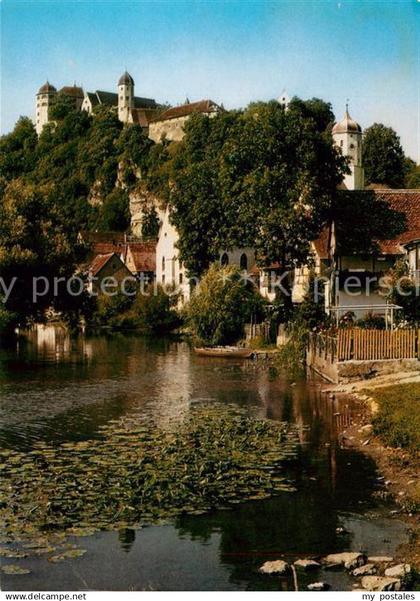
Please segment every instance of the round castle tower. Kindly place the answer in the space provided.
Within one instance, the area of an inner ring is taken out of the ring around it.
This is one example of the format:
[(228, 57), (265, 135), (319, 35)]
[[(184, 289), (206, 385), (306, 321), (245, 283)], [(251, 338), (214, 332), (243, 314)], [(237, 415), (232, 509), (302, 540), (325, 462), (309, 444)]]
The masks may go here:
[(134, 81), (130, 74), (126, 71), (120, 78), (118, 82), (118, 116), (119, 120), (125, 123), (129, 123), (131, 116), (131, 111), (134, 107)]
[(35, 128), (38, 135), (42, 132), (43, 127), (48, 123), (49, 119), (49, 109), (57, 93), (56, 88), (47, 81), (39, 90), (36, 96), (36, 109)]

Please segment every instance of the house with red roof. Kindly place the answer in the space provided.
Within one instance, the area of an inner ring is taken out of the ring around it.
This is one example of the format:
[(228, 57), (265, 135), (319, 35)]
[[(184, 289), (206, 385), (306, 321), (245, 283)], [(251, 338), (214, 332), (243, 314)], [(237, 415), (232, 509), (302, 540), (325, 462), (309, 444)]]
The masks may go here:
[(132, 273), (124, 263), (118, 254), (114, 252), (104, 254), (100, 254), (95, 257), (90, 265), (88, 272), (88, 291), (92, 294), (114, 294), (122, 284), (125, 279), (128, 287), (130, 281), (134, 283), (135, 279)]
[[(327, 311), (340, 316), (346, 313), (353, 313), (356, 318), (360, 318), (369, 313), (385, 316), (389, 312), (387, 299), (380, 281), (399, 259), (406, 260), (410, 275), (420, 286), (420, 190), (380, 189), (376, 188), (362, 192), (366, 197), (365, 209), (358, 214), (353, 214), (351, 220), (353, 234), (346, 228), (341, 228), (339, 221), (345, 221), (345, 214), (325, 228), (313, 245), (317, 258), (328, 266), (329, 275), (325, 290)], [(358, 229), (361, 233), (359, 238), (363, 237), (368, 222), (380, 222), (381, 215), (375, 214), (374, 205), (383, 213), (388, 213), (387, 219), (401, 225), (398, 234), (390, 238), (385, 234), (383, 238), (379, 236), (372, 241), (366, 240), (366, 250), (361, 250), (358, 236)], [(369, 213), (369, 201), (373, 210)]]

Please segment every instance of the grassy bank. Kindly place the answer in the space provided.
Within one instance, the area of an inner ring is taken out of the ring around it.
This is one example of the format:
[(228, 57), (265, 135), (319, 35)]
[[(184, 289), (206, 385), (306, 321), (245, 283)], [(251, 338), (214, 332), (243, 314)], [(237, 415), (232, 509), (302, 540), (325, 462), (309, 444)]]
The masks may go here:
[(402, 448), (414, 456), (418, 456), (420, 449), (420, 383), (398, 385), (366, 391), (379, 407), (372, 421), (375, 434), (377, 434), (387, 446)]

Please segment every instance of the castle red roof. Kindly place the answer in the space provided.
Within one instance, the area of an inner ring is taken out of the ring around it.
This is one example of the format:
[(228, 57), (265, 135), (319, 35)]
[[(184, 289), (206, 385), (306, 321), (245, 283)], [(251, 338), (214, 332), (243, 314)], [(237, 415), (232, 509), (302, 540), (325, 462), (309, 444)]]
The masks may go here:
[(63, 94), (70, 97), (77, 98), (84, 98), (84, 93), (82, 88), (77, 86), (63, 86), (59, 91), (60, 94)]
[(221, 109), (214, 101), (207, 99), (174, 107), (166, 110), (153, 120), (155, 122), (163, 121), (171, 119), (176, 118), (187, 116), (196, 113), (212, 113), (220, 111)]

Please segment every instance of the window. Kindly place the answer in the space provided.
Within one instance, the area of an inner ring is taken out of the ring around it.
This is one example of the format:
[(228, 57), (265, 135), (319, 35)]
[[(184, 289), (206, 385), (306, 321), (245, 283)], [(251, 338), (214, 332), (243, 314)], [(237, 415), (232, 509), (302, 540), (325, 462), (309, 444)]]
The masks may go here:
[(350, 145), (350, 149), (354, 149), (355, 147), (355, 146), (352, 142)]
[(162, 257), (162, 272), (166, 271), (165, 270), (165, 257)]
[(243, 270), (247, 270), (248, 266), (248, 262), (247, 255), (244, 253), (243, 253), (240, 258), (240, 268)]
[(340, 142), (340, 146), (342, 149), (343, 145), (343, 140), (341, 140)]
[(220, 261), (222, 266), (225, 266), (229, 264), (229, 258), (227, 254), (228, 253), (223, 253), (223, 254)]
[(182, 284), (183, 282), (183, 273), (181, 273), (183, 272), (179, 273), (179, 284)]

